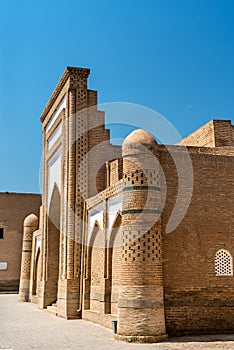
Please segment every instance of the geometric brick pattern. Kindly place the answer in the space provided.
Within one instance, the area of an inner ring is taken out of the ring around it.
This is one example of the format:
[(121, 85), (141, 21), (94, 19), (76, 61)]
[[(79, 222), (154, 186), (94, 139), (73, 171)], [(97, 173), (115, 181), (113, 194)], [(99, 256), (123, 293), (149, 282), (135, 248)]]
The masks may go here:
[(132, 185), (136, 186), (143, 185), (156, 186), (160, 186), (160, 180), (159, 173), (154, 169), (155, 170), (149, 169), (145, 169), (145, 172), (137, 169), (131, 173), (129, 169), (128, 172), (123, 175), (124, 180), (126, 185)]
[(28, 259), (27, 257), (26, 259), (26, 256), (22, 262), (22, 272), (25, 273), (29, 272), (30, 270), (30, 262), (31, 258), (30, 260), (31, 254)]
[(122, 257), (126, 261), (131, 261), (140, 260), (144, 262), (145, 260), (150, 258), (153, 261), (157, 260), (160, 261), (161, 259), (161, 236), (159, 231), (150, 229), (147, 233), (143, 234), (140, 230), (134, 231), (124, 230), (122, 234), (122, 239), (123, 243), (122, 248)]

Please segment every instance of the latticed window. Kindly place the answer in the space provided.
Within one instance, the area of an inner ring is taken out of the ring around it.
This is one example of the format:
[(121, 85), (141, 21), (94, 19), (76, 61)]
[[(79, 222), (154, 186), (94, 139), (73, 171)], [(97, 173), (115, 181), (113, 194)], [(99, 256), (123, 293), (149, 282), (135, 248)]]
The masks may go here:
[(231, 255), (228, 251), (224, 250), (220, 250), (216, 253), (215, 258), (215, 272), (216, 276), (233, 276), (233, 260)]

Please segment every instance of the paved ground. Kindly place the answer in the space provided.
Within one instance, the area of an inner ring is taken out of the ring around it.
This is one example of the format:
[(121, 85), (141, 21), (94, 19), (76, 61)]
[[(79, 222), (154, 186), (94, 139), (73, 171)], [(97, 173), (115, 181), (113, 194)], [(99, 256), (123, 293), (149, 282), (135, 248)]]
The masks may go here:
[(201, 337), (188, 337), (173, 339), (164, 343), (152, 344), (128, 344), (114, 341), (112, 332), (100, 326), (81, 320), (73, 320), (67, 321), (42, 311), (37, 310), (36, 306), (29, 303), (17, 303), (17, 295), (0, 294), (0, 349), (15, 350), (26, 350), (30, 349), (43, 350), (76, 350), (80, 349), (89, 350), (110, 350), (114, 349), (133, 350), (149, 349), (153, 350), (234, 350), (234, 335)]

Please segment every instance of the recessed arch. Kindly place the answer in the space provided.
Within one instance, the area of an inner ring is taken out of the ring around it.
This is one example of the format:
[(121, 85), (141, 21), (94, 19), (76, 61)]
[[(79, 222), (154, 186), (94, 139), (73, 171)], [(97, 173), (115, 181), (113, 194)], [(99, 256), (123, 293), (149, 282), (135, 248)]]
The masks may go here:
[(93, 247), (97, 233), (102, 230), (101, 227), (101, 225), (99, 221), (97, 220), (96, 219), (93, 227), (93, 228), (91, 232), (90, 238), (88, 242), (89, 249), (91, 247)]
[(116, 215), (111, 229), (109, 242), (108, 244), (108, 248), (112, 248), (115, 246), (121, 245), (121, 239), (120, 235), (118, 235), (122, 220), (122, 212), (119, 210)]
[(38, 284), (40, 280), (41, 270), (41, 251), (40, 247), (39, 247), (36, 254), (34, 269), (33, 278), (33, 284), (32, 295), (38, 295)]
[(51, 197), (47, 219), (47, 258), (46, 263), (47, 279), (50, 280), (50, 296), (48, 299), (47, 305), (49, 305), (57, 300), (58, 285), (59, 273), (59, 258), (60, 236), (60, 228), (61, 206), (61, 197), (60, 192), (58, 186), (55, 181)]
[(121, 211), (118, 211), (111, 229), (110, 238), (108, 244), (108, 274), (110, 286), (110, 292), (109, 305), (107, 305), (106, 310), (108, 310), (108, 313), (117, 314), (117, 303), (119, 291), (120, 268), (121, 266), (121, 251), (122, 247), (121, 242), (121, 231), (122, 215)]
[(105, 240), (104, 231), (101, 227), (100, 223), (96, 220), (93, 227), (90, 237), (87, 243), (86, 273), (85, 289), (85, 293), (89, 295), (88, 300), (86, 297), (85, 305), (85, 309), (89, 309), (91, 310), (100, 312), (101, 308), (101, 302), (97, 296), (100, 294), (100, 290), (102, 286), (104, 279), (104, 272), (105, 250)]
[(49, 207), (48, 218), (53, 224), (57, 229), (60, 229), (60, 201), (61, 197), (59, 188), (56, 182), (55, 181), (52, 193)]

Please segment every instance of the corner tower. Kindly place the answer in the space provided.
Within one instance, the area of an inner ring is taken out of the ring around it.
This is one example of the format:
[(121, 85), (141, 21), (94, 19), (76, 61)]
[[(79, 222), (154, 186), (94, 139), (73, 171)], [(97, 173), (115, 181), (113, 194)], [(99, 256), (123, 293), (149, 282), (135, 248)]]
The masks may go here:
[(166, 336), (164, 312), (164, 303), (162, 273), (162, 262), (161, 229), (160, 212), (161, 204), (160, 181), (160, 167), (157, 158), (157, 144), (152, 135), (145, 131), (139, 129), (130, 134), (125, 140), (122, 147), (123, 163), (123, 173), (124, 183), (122, 201), (122, 251), (120, 287), (118, 305), (118, 323), (116, 339), (120, 340), (140, 342), (155, 342), (164, 340)]

